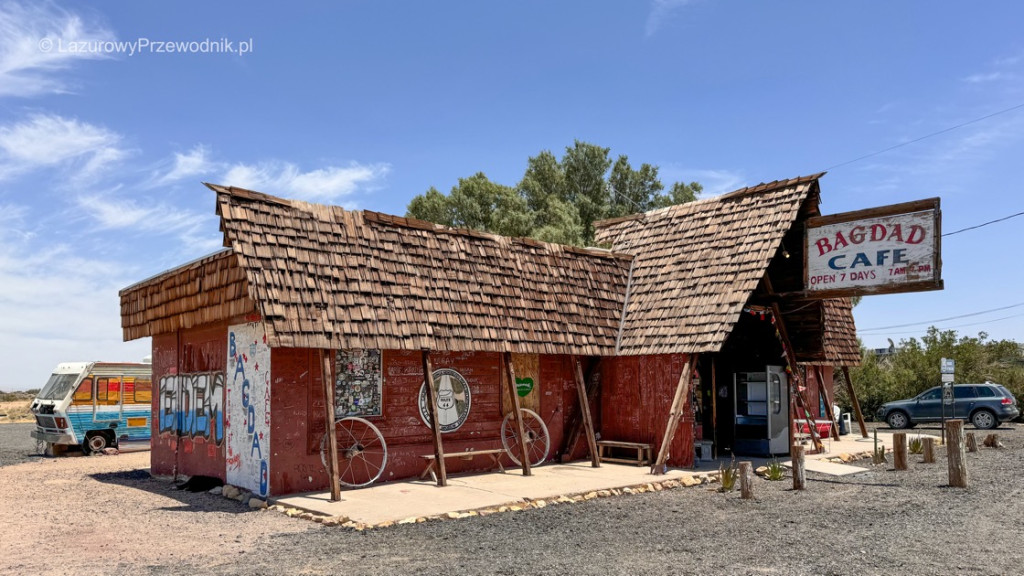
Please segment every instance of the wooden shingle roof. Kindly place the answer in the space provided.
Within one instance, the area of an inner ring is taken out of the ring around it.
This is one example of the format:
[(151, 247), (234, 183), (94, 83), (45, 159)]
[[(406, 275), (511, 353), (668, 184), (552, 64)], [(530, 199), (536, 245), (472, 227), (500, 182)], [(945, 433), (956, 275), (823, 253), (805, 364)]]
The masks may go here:
[(655, 211), (597, 223), (597, 241), (610, 245), (614, 251), (635, 254), (626, 311), (617, 350), (621, 355), (717, 352), (724, 343), (779, 247), (782, 238), (794, 223), (801, 207), (811, 194), (817, 195), (819, 174), (741, 189), (722, 196), (670, 207)]
[(263, 315), (270, 346), (324, 348), (430, 349), (464, 351), (498, 351), (592, 355), (613, 354), (632, 257), (594, 249), (581, 249), (466, 230), (457, 230), (417, 220), (289, 200), (237, 188), (209, 185), (217, 194), (217, 208), (226, 245), (233, 250), (248, 282), (249, 294)]
[(852, 310), (852, 301), (848, 298), (824, 300), (825, 327), (824, 336), (824, 348), (826, 360), (835, 365), (851, 367), (860, 365), (861, 361), (860, 347), (856, 337), (856, 330)]

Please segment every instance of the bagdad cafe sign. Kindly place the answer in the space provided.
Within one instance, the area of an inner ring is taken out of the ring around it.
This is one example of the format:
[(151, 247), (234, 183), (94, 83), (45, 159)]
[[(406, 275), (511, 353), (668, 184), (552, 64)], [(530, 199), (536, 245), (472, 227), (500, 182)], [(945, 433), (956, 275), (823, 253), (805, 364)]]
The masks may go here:
[(924, 200), (808, 219), (806, 223), (805, 270), (805, 289), (810, 295), (827, 298), (942, 289), (940, 240), (941, 236), (939, 198)]

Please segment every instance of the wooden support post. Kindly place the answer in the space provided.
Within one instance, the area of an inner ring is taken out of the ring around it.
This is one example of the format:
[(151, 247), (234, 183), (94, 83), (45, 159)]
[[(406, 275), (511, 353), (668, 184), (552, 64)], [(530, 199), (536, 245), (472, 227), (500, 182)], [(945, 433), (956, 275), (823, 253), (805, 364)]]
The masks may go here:
[(792, 445), (791, 452), (793, 479), (793, 490), (803, 490), (806, 484), (805, 469), (805, 460), (804, 447), (800, 445)]
[(903, 432), (899, 432), (893, 434), (893, 446), (894, 470), (908, 470), (908, 454), (907, 435)]
[(945, 427), (946, 433), (949, 485), (953, 487), (968, 488), (968, 472), (966, 466), (966, 457), (964, 449), (964, 433), (962, 420), (955, 419), (946, 421)]
[(754, 477), (752, 463), (749, 461), (744, 461), (739, 463), (739, 470), (741, 489), (741, 497), (744, 499), (752, 499), (754, 496)]
[(1001, 443), (998, 438), (998, 434), (993, 434), (987, 435), (983, 442), (983, 446), (991, 448), (1001, 448), (1005, 446)]
[[(560, 457), (562, 464), (571, 460), (576, 447), (584, 433), (584, 424), (581, 413), (574, 415), (568, 428), (569, 432), (566, 436), (565, 446)], [(600, 389), (601, 367), (600, 361), (597, 361), (586, 374), (584, 378), (586, 385), (586, 402), (588, 407), (594, 404)]]
[(587, 441), (588, 449), (591, 457), (592, 467), (600, 467), (600, 457), (597, 449), (596, 438), (592, 416), (590, 412), (589, 401), (580, 360), (574, 357), (575, 373), (575, 377), (584, 431)]
[(332, 354), (325, 350), (321, 349), (319, 355), (322, 373), (322, 388), (325, 404), (325, 433), (328, 439), (328, 445), (329, 483), (331, 495), (331, 501), (340, 501), (339, 461), (335, 420), (334, 381), (332, 371)]
[(443, 446), (437, 407), (437, 392), (432, 375), (433, 370), (430, 359), (430, 353), (428, 349), (422, 349), (422, 360), (424, 379), (427, 386), (427, 396), (435, 458), (435, 466), (438, 486), (443, 487), (447, 485), (447, 480)]
[(827, 417), (833, 424), (830, 428), (832, 440), (840, 440), (839, 431), (839, 420), (833, 409), (832, 399), (828, 396), (828, 392), (823, 382), (824, 378), (823, 371), (820, 366), (815, 366), (815, 371), (818, 388), (820, 394), (824, 399), (825, 412)]
[(652, 465), (650, 473), (658, 475), (665, 473), (665, 463), (668, 457), (670, 444), (681, 420), (686, 397), (689, 393), (691, 378), (691, 365), (695, 365), (696, 354), (685, 361), (682, 373), (679, 379), (676, 390), (667, 420), (666, 429), (659, 448), (657, 459)]
[(859, 402), (852, 381), (848, 367), (843, 366), (842, 369), (847, 388), (848, 394), (854, 409), (855, 416), (859, 425), (863, 438), (867, 439), (868, 435), (866, 426)]
[[(800, 377), (797, 372), (798, 368), (797, 359), (782, 316), (781, 309), (777, 302), (772, 302), (770, 308), (773, 314), (774, 324), (778, 332), (791, 372), (791, 380), (789, 384), (792, 389), (795, 383), (796, 389), (796, 405), (803, 410), (816, 454), (824, 451), (824, 446), (818, 436), (813, 416), (807, 405), (806, 395), (800, 392)], [(770, 295), (774, 294), (771, 281), (766, 272), (762, 279), (766, 292)], [(795, 425), (796, 414), (791, 411), (790, 416), (790, 436), (792, 445), (793, 429)], [(791, 392), (791, 398), (795, 395)]]
[(717, 382), (717, 374), (716, 357), (712, 355), (711, 364), (711, 412), (712, 434), (712, 458), (718, 459), (718, 452), (717, 415), (717, 399), (718, 395)]
[(527, 438), (526, 438), (519, 398), (517, 391), (515, 377), (515, 371), (511, 361), (511, 352), (506, 352), (503, 357), (507, 374), (507, 389), (511, 400), (510, 404), (514, 412), (514, 419), (518, 435), (520, 452), (521, 468), (524, 476), (531, 476), (531, 465), (527, 448)]
[(978, 451), (978, 447), (976, 438), (974, 432), (966, 433), (965, 441), (966, 439), (966, 446), (967, 452), (973, 453)]
[(930, 436), (923, 437), (923, 463), (934, 463), (935, 459), (934, 452), (935, 438)]

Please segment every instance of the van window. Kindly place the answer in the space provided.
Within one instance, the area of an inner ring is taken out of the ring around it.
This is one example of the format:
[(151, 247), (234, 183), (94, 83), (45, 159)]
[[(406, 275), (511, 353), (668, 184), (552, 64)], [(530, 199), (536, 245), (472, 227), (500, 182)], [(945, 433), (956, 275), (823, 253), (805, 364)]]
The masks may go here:
[(983, 397), (988, 398), (997, 396), (994, 390), (987, 386), (980, 386), (976, 388), (978, 397)]
[(50, 400), (63, 400), (71, 390), (78, 378), (79, 374), (52, 374), (50, 378), (44, 386), (38, 396), (39, 399)]
[(78, 387), (73, 396), (73, 403), (78, 404), (91, 404), (92, 400), (92, 392), (93, 380), (90, 378), (85, 378)]
[(152, 385), (151, 380), (140, 379), (135, 382), (135, 386), (134, 399), (136, 403), (151, 403), (152, 399)]
[(954, 399), (968, 399), (976, 397), (975, 388), (974, 386), (954, 386)]
[(112, 405), (119, 404), (121, 395), (121, 382), (120, 378), (110, 378), (107, 387), (107, 404)]
[(941, 390), (938, 388), (933, 388), (922, 394), (919, 398), (921, 400), (937, 400), (941, 399)]

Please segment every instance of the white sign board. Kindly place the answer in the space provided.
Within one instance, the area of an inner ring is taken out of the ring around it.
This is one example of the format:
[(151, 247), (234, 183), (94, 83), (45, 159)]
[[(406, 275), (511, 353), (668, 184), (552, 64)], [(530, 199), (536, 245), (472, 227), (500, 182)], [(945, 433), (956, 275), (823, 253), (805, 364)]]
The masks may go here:
[(948, 373), (943, 373), (941, 376), (941, 382), (946, 383), (950, 383), (954, 382), (955, 376), (954, 374)]
[(928, 200), (808, 219), (806, 233), (805, 258), (805, 289), (812, 293), (827, 293), (831, 297), (941, 289), (940, 230), (939, 199)]
[(940, 366), (941, 374), (955, 374), (955, 360), (947, 358), (941, 358), (941, 362)]

